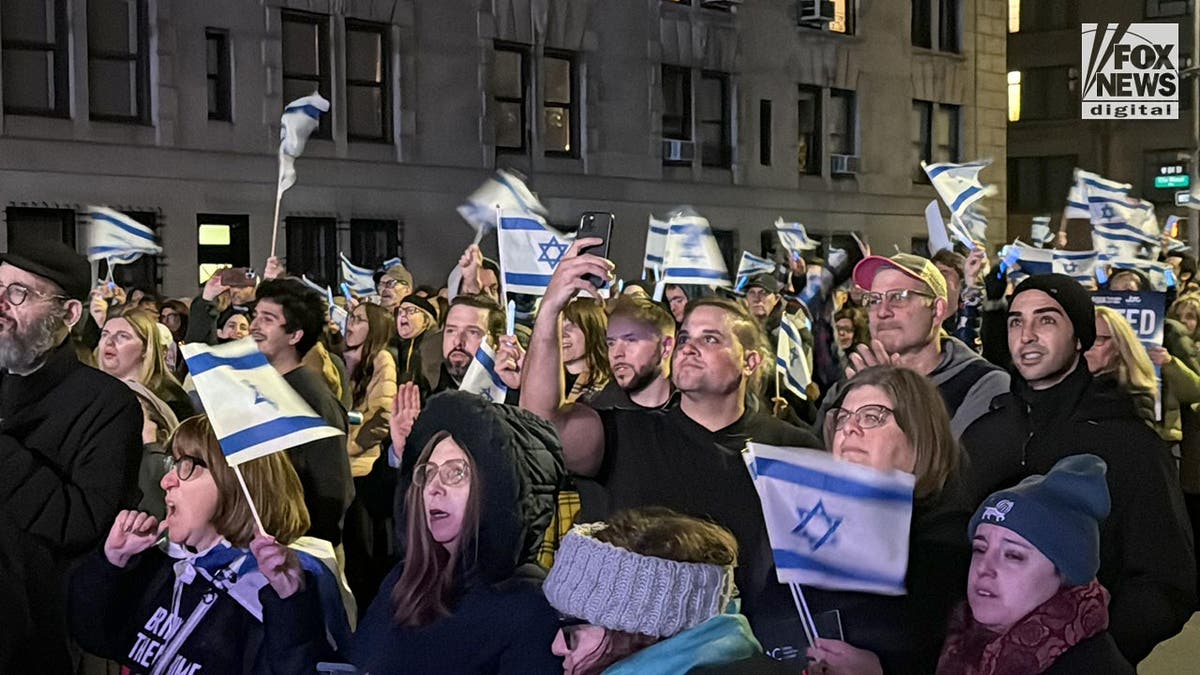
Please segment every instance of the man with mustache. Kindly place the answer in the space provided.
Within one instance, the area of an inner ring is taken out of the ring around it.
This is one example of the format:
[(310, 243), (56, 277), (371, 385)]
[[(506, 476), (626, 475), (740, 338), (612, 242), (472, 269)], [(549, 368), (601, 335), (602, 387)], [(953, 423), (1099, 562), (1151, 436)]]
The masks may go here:
[(991, 402), (991, 411), (972, 424), (961, 439), (971, 461), (966, 462), (969, 503), (979, 503), (987, 494), (1012, 486), (1027, 476), (1047, 473), (1061, 458), (1078, 453), (1094, 453), (1107, 463), (1106, 478), (1111, 496), (1111, 511), (1101, 525), (1098, 580), (1110, 591), (1109, 630), (1126, 659), (1136, 666), (1158, 643), (1178, 633), (1196, 606), (1196, 577), (1192, 532), (1183, 509), (1181, 489), (1172, 458), (1155, 431), (1139, 418), (1131, 396), (1113, 380), (1093, 379), (1083, 355), (1096, 339), (1094, 306), (1087, 291), (1070, 277), (1059, 274), (1031, 276), (1015, 288), (1007, 315), (1007, 339), (1015, 371), (1010, 390)]
[(506, 402), (515, 404), (519, 398), (520, 369), (524, 353), (514, 336), (505, 336), (505, 313), (499, 304), (488, 295), (458, 295), (451, 301), (441, 335), (442, 353), (442, 364), (438, 381), (431, 394), (446, 390), (457, 390), (467, 372), (481, 343), (485, 340), (495, 349), (496, 373), (510, 390)]
[(602, 390), (587, 400), (588, 405), (596, 409), (615, 408), (662, 408), (671, 400), (670, 362), (675, 342), (676, 325), (673, 317), (661, 305), (646, 298), (621, 295), (614, 303), (609, 313), (606, 338), (609, 362), (614, 377)]
[[(927, 376), (936, 384), (951, 415), (951, 428), (958, 437), (971, 423), (985, 413), (994, 397), (1008, 390), (1010, 376), (998, 367), (988, 362), (960, 341), (945, 334), (941, 328), (943, 322), (955, 309), (949, 301), (946, 279), (932, 262), (919, 256), (901, 253), (891, 257), (868, 256), (856, 265), (853, 274), (854, 284), (866, 290), (862, 302), (867, 309), (872, 340), (870, 346), (861, 345), (849, 355), (851, 365), (847, 370), (847, 377), (868, 366), (880, 364), (901, 365)], [(825, 401), (835, 401), (840, 384), (835, 386), (826, 394)]]
[(90, 266), (74, 249), (60, 242), (35, 240), (0, 256), (0, 529), (15, 531), (16, 555), (27, 568), (27, 596), (36, 599), (27, 610), (32, 629), (5, 667), (8, 672), (74, 672), (76, 655), (67, 638), (66, 580), (73, 563), (104, 539), (118, 511), (138, 502), (137, 478), (141, 454), (142, 411), (131, 390), (116, 379), (78, 362), (69, 332), (81, 318), (91, 283)]
[[(584, 404), (564, 405), (564, 385), (559, 314), (578, 292), (594, 289), (586, 274), (612, 279), (612, 262), (579, 250), (601, 243), (596, 237), (576, 240), (555, 269), (544, 295), (525, 360), (521, 406), (553, 422), (562, 437), (566, 467), (575, 475), (591, 478), (607, 490), (607, 512), (642, 506), (662, 506), (709, 519), (733, 531), (742, 552), (736, 574), (745, 614), (766, 650), (795, 654), (802, 631), (787, 587), (777, 582), (759, 499), (740, 453), (748, 439), (779, 446), (820, 447), (812, 433), (746, 407), (746, 394), (757, 384), (764, 361), (774, 355), (756, 321), (739, 302), (714, 298), (697, 299), (688, 305), (673, 353), (670, 377), (679, 394), (679, 404), (659, 410), (633, 409), (596, 410)], [(585, 511), (603, 518), (608, 513), (596, 513), (585, 503)]]

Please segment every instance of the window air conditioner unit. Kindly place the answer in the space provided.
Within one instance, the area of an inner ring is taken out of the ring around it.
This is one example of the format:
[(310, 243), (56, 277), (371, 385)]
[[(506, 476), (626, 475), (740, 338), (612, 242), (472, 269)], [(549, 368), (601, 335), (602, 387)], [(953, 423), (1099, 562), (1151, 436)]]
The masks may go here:
[(826, 23), (831, 22), (834, 18), (834, 3), (830, 0), (798, 0), (799, 4), (798, 18), (799, 22), (804, 24), (817, 23)]
[(848, 155), (834, 154), (830, 156), (831, 166), (831, 174), (835, 176), (845, 176), (858, 175), (860, 170), (860, 157), (856, 155)]
[(692, 162), (694, 158), (694, 144), (692, 141), (672, 139), (663, 139), (662, 144), (662, 148), (663, 160), (671, 162)]

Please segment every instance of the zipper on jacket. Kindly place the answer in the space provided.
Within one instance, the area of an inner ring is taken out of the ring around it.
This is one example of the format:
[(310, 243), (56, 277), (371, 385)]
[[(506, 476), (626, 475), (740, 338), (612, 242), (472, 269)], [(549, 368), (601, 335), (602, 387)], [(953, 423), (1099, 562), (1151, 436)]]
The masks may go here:
[[(1034, 436), (1035, 432), (1031, 427), (1022, 445), (1021, 465), (1022, 469), (1027, 467), (1029, 446), (1031, 441)], [(1025, 413), (1026, 419), (1029, 419), (1031, 412), (1031, 407), (1026, 401), (1025, 406)]]

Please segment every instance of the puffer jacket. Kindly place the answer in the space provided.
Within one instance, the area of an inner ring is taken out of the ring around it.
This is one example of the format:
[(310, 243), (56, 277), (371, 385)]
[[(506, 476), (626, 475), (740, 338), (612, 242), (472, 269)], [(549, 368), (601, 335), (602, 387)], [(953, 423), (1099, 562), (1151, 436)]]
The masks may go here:
[(366, 435), (360, 436), (360, 432), (367, 428), (377, 428), (381, 423), (383, 429), (387, 429), (393, 403), (398, 391), (396, 363), (391, 353), (386, 350), (380, 350), (373, 359), (374, 367), (371, 379), (368, 383), (363, 400), (355, 402), (354, 409), (362, 415), (363, 422), (359, 424), (350, 424), (347, 433), (347, 453), (350, 457), (351, 475), (356, 478), (367, 474), (380, 454), (381, 442)]

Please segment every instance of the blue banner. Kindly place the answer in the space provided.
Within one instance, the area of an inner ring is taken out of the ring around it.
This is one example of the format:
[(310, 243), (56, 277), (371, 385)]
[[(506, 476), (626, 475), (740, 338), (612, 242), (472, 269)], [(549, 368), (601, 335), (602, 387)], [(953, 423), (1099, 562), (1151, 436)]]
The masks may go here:
[(1166, 311), (1165, 292), (1106, 292), (1095, 293), (1092, 300), (1096, 306), (1106, 306), (1125, 316), (1130, 323), (1135, 333), (1146, 349), (1162, 345)]

